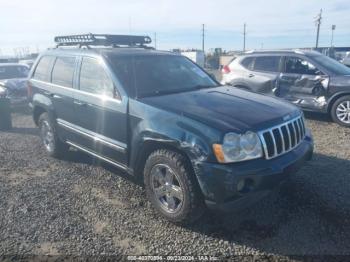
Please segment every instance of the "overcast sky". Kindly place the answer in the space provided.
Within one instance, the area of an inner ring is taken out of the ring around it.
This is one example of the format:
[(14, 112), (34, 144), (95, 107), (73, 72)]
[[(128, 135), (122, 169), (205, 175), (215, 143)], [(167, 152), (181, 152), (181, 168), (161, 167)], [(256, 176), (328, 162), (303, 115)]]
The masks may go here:
[(242, 49), (243, 41), (243, 23), (247, 22), (247, 48), (263, 48), (311, 47), (315, 45), (316, 28), (314, 22), (314, 18), (323, 7), (323, 17), (320, 35), (320, 46), (329, 46), (331, 38), (331, 25), (336, 24), (334, 43), (338, 46), (350, 46), (350, 0), (295, 0), (291, 1), (275, 0), (256, 1), (246, 0), (98, 0), (25, 0), (1, 0), (0, 7), (0, 48), (2, 54), (13, 53), (13, 47), (22, 47), (29, 46), (33, 52), (36, 48), (43, 49), (53, 44), (53, 36), (58, 35), (93, 32), (98, 33), (114, 33), (149, 34), (153, 39), (153, 34), (157, 31), (158, 49), (183, 48), (201, 48), (201, 24), (206, 24), (206, 48), (222, 47), (228, 50), (235, 50)]

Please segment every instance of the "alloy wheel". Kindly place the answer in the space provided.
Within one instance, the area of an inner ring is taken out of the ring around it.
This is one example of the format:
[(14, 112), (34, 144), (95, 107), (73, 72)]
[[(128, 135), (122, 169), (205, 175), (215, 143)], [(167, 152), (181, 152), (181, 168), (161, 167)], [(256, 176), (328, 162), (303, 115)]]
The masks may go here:
[(52, 128), (48, 122), (49, 121), (44, 120), (43, 122), (42, 120), (40, 132), (41, 132), (41, 137), (44, 145), (47, 151), (52, 152), (54, 149), (55, 142), (54, 139), (54, 134)]
[(152, 189), (154, 196), (160, 205), (163, 210), (169, 213), (174, 213), (178, 211), (182, 206), (184, 198), (183, 189), (181, 186), (180, 181), (177, 174), (167, 165), (163, 164), (156, 164), (151, 170), (151, 181)]
[(337, 118), (342, 122), (348, 124), (350, 124), (350, 101), (343, 101), (337, 106), (336, 111)]

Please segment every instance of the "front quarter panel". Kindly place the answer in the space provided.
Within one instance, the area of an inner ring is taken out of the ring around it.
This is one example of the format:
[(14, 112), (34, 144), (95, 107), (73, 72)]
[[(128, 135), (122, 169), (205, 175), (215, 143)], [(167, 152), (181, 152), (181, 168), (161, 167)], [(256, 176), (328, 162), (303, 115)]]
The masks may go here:
[(129, 112), (130, 116), (131, 148), (130, 163), (132, 167), (136, 164), (140, 150), (144, 144), (151, 141), (174, 147), (183, 152), (190, 158), (191, 162), (204, 161), (212, 162), (216, 160), (212, 152), (211, 144), (220, 142), (222, 136), (220, 132), (184, 116), (172, 113), (147, 105), (135, 100), (131, 99), (130, 102)]

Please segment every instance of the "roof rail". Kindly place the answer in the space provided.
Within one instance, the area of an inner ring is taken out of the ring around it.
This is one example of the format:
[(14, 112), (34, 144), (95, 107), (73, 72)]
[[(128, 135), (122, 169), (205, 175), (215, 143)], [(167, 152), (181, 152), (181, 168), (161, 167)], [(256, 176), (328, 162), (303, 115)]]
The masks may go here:
[(150, 48), (144, 45), (146, 44), (150, 44), (152, 41), (150, 37), (148, 36), (123, 35), (97, 34), (88, 33), (90, 34), (75, 35), (59, 36), (55, 36), (54, 40), (57, 45), (57, 47), (62, 46), (74, 46), (78, 45), (80, 47), (85, 46), (89, 47), (90, 46), (109, 46), (118, 47), (122, 46), (133, 47), (137, 47)]
[(252, 49), (254, 50), (245, 51), (244, 54), (256, 54), (273, 53), (283, 53), (283, 52), (287, 53), (291, 53), (304, 54), (304, 51), (299, 49), (268, 49), (260, 50)]

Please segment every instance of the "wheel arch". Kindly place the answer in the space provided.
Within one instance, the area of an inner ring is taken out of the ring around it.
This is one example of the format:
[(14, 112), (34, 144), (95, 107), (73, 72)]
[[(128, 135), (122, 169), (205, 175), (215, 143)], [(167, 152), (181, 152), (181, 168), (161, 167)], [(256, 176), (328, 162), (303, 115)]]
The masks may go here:
[(48, 111), (47, 110), (47, 109), (42, 106), (38, 105), (34, 107), (33, 112), (33, 117), (34, 123), (38, 126), (39, 123), (38, 123), (40, 115)]
[(188, 154), (178, 146), (175, 142), (171, 141), (162, 141), (154, 139), (148, 139), (150, 140), (145, 140), (137, 154), (135, 162), (134, 173), (136, 178), (141, 182), (143, 181), (143, 171), (147, 160), (150, 155), (157, 150), (162, 149), (167, 149), (175, 152), (183, 156), (186, 162), (187, 162), (193, 173), (194, 175), (194, 172), (191, 160)]
[(342, 92), (334, 94), (331, 98), (329, 98), (327, 106), (327, 113), (331, 113), (331, 110), (335, 102), (340, 98), (344, 96), (346, 96), (350, 95), (350, 92)]

